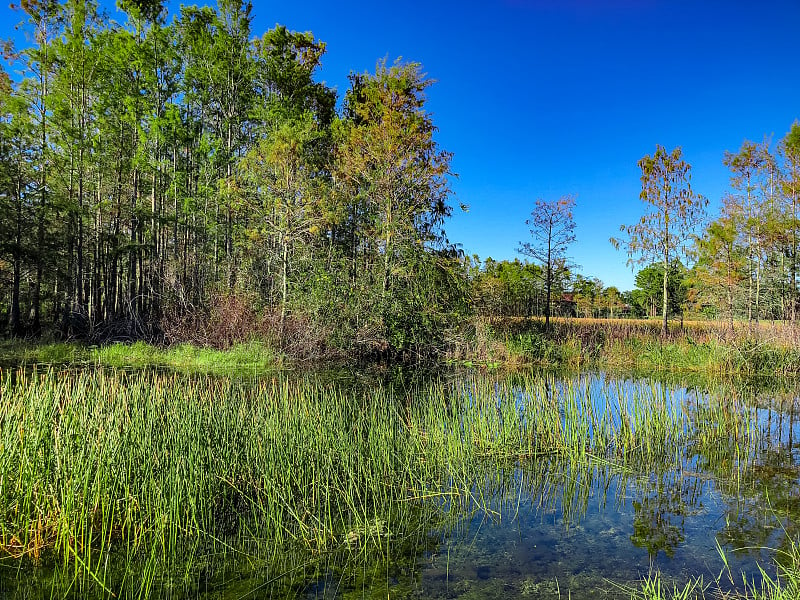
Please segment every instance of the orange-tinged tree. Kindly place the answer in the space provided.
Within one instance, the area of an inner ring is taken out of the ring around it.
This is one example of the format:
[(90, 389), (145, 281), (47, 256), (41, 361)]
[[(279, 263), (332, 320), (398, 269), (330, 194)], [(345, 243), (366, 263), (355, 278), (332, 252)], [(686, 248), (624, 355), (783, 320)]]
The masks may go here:
[[(351, 87), (345, 98), (345, 118), (338, 122), (336, 129), (337, 147), (333, 172), (337, 193), (346, 207), (342, 237), (351, 239), (352, 282), (354, 286), (366, 281), (364, 294), (372, 305), (361, 311), (379, 317), (371, 331), (384, 331), (393, 347), (412, 347), (432, 331), (439, 330), (438, 322), (450, 303), (441, 292), (458, 288), (461, 280), (458, 251), (447, 242), (443, 227), (444, 219), (451, 214), (449, 184), (451, 153), (441, 149), (434, 138), (436, 128), (425, 106), (425, 91), (433, 82), (423, 73), (420, 64), (397, 62), (390, 67), (382, 60), (373, 74), (351, 74)], [(436, 289), (426, 282), (439, 279), (449, 282)]]
[(642, 188), (640, 196), (647, 209), (638, 222), (632, 225), (621, 225), (620, 230), (626, 235), (623, 239), (611, 238), (614, 247), (625, 246), (629, 257), (629, 264), (643, 264), (657, 261), (663, 265), (662, 334), (666, 335), (668, 328), (668, 314), (669, 298), (668, 279), (669, 267), (674, 258), (686, 257), (689, 242), (694, 238), (695, 231), (704, 218), (707, 201), (705, 197), (695, 194), (691, 186), (691, 166), (683, 158), (682, 148), (678, 147), (669, 152), (659, 144), (652, 156), (646, 155), (637, 163), (642, 172), (641, 178)]

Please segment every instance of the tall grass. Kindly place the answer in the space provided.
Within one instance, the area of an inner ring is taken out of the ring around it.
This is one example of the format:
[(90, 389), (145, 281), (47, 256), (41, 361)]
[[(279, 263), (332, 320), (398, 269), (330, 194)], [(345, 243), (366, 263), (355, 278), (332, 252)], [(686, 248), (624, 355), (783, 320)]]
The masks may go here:
[(344, 390), (311, 378), (292, 380), (277, 377), (246, 382), (224, 378), (103, 370), (61, 373), (50, 370), (5, 372), (0, 383), (0, 553), (20, 562), (58, 565), (88, 586), (112, 586), (105, 567), (111, 554), (144, 563), (201, 545), (205, 552), (237, 552), (267, 560), (296, 548), (313, 555), (336, 549), (380, 549), (413, 526), (422, 510), (448, 512), (457, 506), (468, 510), (487, 506), (486, 473), (556, 459), (574, 464), (585, 462), (646, 470), (651, 465), (669, 463), (709, 420), (716, 422), (716, 434), (736, 441), (737, 447), (752, 445), (758, 433), (746, 409), (713, 403), (691, 413), (666, 387), (629, 383), (605, 384), (595, 390), (585, 382), (526, 376), (512, 383), (480, 379), (436, 382), (401, 395), (380, 386), (366, 393)]
[(712, 374), (728, 374), (749, 373), (793, 375), (800, 374), (800, 328), (785, 324), (764, 323), (751, 326), (740, 322), (732, 332), (724, 324), (712, 322), (686, 322), (682, 326), (674, 325), (666, 337), (662, 336), (658, 325), (652, 321), (589, 319), (556, 319), (547, 333), (541, 320), (505, 318), (488, 321), (484, 324), (499, 343), (493, 346), (484, 342), (481, 349), (487, 360), (500, 360), (512, 365), (533, 363), (551, 366), (581, 367), (589, 364), (602, 368), (650, 371), (700, 371)]
[(640, 589), (632, 589), (629, 591), (631, 600), (699, 600), (705, 597), (705, 592), (710, 586), (704, 584), (701, 579), (693, 580), (682, 585), (665, 583), (659, 573), (653, 573), (643, 580)]

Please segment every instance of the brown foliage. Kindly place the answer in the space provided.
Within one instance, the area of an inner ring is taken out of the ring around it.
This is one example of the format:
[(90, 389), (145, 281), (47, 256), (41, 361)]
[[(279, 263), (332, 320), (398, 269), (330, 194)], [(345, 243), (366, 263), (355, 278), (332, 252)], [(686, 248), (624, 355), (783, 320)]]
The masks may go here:
[(295, 360), (308, 360), (332, 357), (336, 352), (326, 344), (329, 336), (326, 330), (317, 326), (302, 314), (287, 314), (281, 323), (280, 311), (273, 309), (255, 310), (255, 300), (244, 294), (233, 292), (222, 292), (212, 296), (205, 308), (172, 311), (165, 316), (162, 327), (166, 343), (187, 343), (223, 350), (238, 344), (256, 340), (262, 341), (274, 349)]
[[(764, 321), (757, 323), (737, 322), (732, 332), (728, 323), (723, 321), (701, 321), (687, 320), (682, 323), (676, 322), (670, 323), (669, 331), (663, 341), (678, 341), (690, 337), (695, 343), (718, 342), (732, 342), (744, 339), (755, 339), (784, 347), (797, 347), (800, 343), (800, 330), (789, 323)], [(623, 341), (633, 338), (661, 338), (661, 323), (654, 320), (632, 319), (555, 318), (553, 322), (553, 330), (548, 336), (557, 341), (579, 339), (584, 347), (594, 346), (599, 342)], [(501, 337), (507, 337), (535, 331), (544, 333), (543, 320), (539, 318), (519, 318), (504, 317), (488, 319), (491, 330)]]

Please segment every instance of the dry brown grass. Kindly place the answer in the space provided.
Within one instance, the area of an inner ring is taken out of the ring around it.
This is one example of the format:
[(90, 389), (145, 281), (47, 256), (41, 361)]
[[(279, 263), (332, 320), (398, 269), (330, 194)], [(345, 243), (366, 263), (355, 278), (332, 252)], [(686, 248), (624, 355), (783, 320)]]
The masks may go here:
[[(733, 331), (727, 322), (721, 321), (699, 320), (671, 321), (667, 338), (661, 338), (661, 320), (647, 319), (608, 319), (551, 317), (551, 338), (558, 340), (577, 339), (589, 342), (595, 341), (599, 335), (606, 341), (618, 341), (633, 338), (657, 338), (668, 341), (681, 341), (689, 338), (695, 343), (730, 343), (749, 340), (785, 348), (800, 346), (800, 325), (784, 322), (762, 321), (758, 323), (734, 322)], [(490, 317), (485, 319), (486, 323), (497, 335), (517, 335), (533, 331), (544, 333), (544, 319), (539, 317), (524, 318), (508, 317)]]
[(725, 322), (696, 320), (672, 322), (667, 336), (661, 335), (661, 324), (659, 320), (631, 319), (551, 318), (551, 328), (547, 332), (542, 318), (481, 318), (474, 327), (489, 334), (482, 336), (469, 348), (474, 353), (466, 361), (474, 363), (498, 363), (507, 366), (532, 365), (579, 368), (590, 365), (595, 368), (654, 371), (684, 371), (726, 374), (799, 375), (800, 371), (800, 327), (788, 323), (766, 322), (755, 324), (735, 323), (733, 329)]

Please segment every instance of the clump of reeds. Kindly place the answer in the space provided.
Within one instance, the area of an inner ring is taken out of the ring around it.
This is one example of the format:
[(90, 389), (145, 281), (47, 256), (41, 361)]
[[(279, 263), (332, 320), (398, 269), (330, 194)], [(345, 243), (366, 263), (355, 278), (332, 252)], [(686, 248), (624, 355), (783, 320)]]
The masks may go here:
[(94, 370), (90, 372), (7, 372), (0, 382), (0, 552), (13, 559), (39, 562), (49, 557), (99, 581), (98, 567), (112, 551), (131, 557), (170, 554), (199, 541), (221, 549), (261, 542), (274, 552), (296, 546), (313, 553), (334, 548), (379, 546), (406, 526), (417, 506), (446, 508), (462, 501), (481, 504), (475, 483), (503, 465), (516, 469), (544, 457), (638, 466), (668, 462), (710, 419), (718, 423), (718, 434), (742, 441), (753, 433), (742, 413), (709, 403), (704, 412), (690, 411), (664, 387), (633, 382), (592, 386), (588, 382), (534, 377), (504, 383), (482, 378), (430, 384), (398, 398), (391, 389), (378, 387), (366, 393), (346, 390), (311, 379), (289, 380), (276, 377), (249, 382), (174, 374)]
[(664, 581), (660, 574), (656, 572), (649, 575), (643, 580), (640, 587), (628, 590), (631, 600), (701, 600), (705, 598), (705, 592), (710, 586), (704, 583), (702, 579), (695, 579), (680, 585), (674, 583), (670, 584)]

